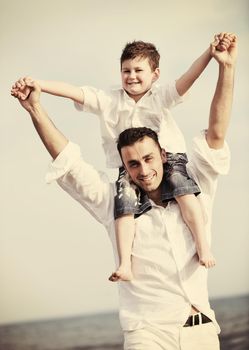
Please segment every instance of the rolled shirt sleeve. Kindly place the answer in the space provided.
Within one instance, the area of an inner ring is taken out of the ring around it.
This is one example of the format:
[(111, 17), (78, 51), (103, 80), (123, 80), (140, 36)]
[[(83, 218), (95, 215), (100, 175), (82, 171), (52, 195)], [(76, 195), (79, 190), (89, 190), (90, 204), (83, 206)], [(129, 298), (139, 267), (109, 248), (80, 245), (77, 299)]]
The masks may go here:
[(68, 143), (62, 152), (58, 155), (56, 159), (49, 164), (49, 168), (47, 173), (45, 177), (45, 181), (49, 184), (58, 179), (63, 175), (70, 170), (71, 166), (75, 163), (75, 161), (79, 159), (80, 155), (80, 147), (77, 145), (69, 141)]
[(226, 142), (225, 142), (223, 147), (219, 149), (214, 149), (210, 148), (206, 140), (206, 130), (204, 130), (198, 136), (193, 139), (192, 151), (190, 155), (190, 160), (187, 166), (188, 172), (190, 176), (194, 178), (200, 187), (203, 194), (207, 194), (211, 198), (213, 198), (216, 190), (218, 177), (220, 175), (225, 175), (228, 173), (230, 166), (230, 151), (228, 146)]
[(163, 102), (164, 100), (165, 106), (166, 108), (170, 109), (178, 104), (183, 102), (189, 95), (189, 93), (187, 93), (182, 96), (180, 96), (176, 88), (176, 83), (177, 82), (173, 81), (164, 86), (161, 86), (161, 97)]
[(111, 100), (110, 96), (102, 90), (89, 86), (82, 86), (81, 89), (83, 91), (84, 97), (84, 104), (78, 103), (79, 102), (74, 102), (74, 104), (75, 108), (79, 111), (83, 111), (95, 114), (99, 116), (101, 116), (103, 113), (106, 107), (110, 104)]
[(229, 172), (230, 164), (230, 151), (228, 146), (226, 142), (224, 142), (224, 146), (219, 149), (214, 149), (210, 148), (206, 140), (206, 129), (201, 134), (194, 138), (193, 142), (192, 153), (195, 157), (196, 161), (198, 161), (200, 166), (206, 167), (218, 175), (225, 175)]
[(98, 221), (106, 226), (113, 218), (113, 214), (114, 210), (113, 206), (114, 188), (105, 174), (96, 170), (82, 159), (79, 146), (71, 142), (69, 142), (65, 148), (51, 164), (45, 178), (47, 183), (50, 183), (55, 180), (66, 192), (76, 200)]

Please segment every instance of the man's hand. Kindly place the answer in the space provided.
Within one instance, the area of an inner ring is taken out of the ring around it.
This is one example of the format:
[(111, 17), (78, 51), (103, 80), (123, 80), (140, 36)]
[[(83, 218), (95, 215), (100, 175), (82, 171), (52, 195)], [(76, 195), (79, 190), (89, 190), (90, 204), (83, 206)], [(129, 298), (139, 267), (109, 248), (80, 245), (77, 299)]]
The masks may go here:
[(27, 85), (27, 82), (30, 82), (35, 80), (28, 76), (24, 78), (21, 78), (13, 84), (11, 91), (11, 94), (20, 99), (25, 100), (28, 96), (30, 93), (30, 89)]
[(211, 44), (210, 46), (211, 54), (216, 60), (219, 64), (230, 65), (236, 64), (235, 63), (237, 56), (237, 38), (235, 34), (227, 33), (221, 33), (216, 35), (215, 34), (214, 40)]
[(28, 111), (29, 111), (33, 108), (40, 103), (40, 97), (41, 89), (39, 85), (29, 77), (25, 77), (18, 80), (12, 87), (11, 91), (11, 95), (17, 98), (22, 106)]

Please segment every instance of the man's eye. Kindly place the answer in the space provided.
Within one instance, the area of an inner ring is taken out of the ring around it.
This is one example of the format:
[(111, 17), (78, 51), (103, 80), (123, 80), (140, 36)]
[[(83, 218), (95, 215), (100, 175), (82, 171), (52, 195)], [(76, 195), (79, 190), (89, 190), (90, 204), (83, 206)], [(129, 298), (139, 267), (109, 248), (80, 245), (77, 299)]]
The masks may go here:
[(136, 163), (132, 163), (131, 165), (130, 163), (130, 168), (135, 168), (139, 165)]

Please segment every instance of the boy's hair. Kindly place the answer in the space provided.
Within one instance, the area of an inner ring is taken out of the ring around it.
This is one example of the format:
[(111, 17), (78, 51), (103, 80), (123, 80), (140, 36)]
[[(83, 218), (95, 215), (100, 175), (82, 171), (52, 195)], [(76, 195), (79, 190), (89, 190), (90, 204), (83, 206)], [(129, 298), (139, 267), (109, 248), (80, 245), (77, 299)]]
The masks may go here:
[(121, 157), (121, 149), (126, 146), (130, 146), (134, 144), (138, 141), (142, 141), (144, 137), (148, 137), (154, 140), (154, 141), (158, 146), (160, 151), (162, 150), (161, 146), (160, 146), (157, 133), (151, 129), (146, 127), (137, 127), (135, 128), (131, 128), (127, 129), (120, 133), (117, 143), (117, 148), (119, 152), (119, 153)]
[(148, 58), (150, 66), (153, 72), (155, 69), (159, 67), (160, 54), (159, 53), (156, 48), (154, 44), (141, 41), (134, 41), (132, 42), (127, 43), (122, 52), (122, 54), (120, 59), (121, 69), (122, 67), (122, 63), (126, 60), (133, 59), (137, 57), (146, 58)]

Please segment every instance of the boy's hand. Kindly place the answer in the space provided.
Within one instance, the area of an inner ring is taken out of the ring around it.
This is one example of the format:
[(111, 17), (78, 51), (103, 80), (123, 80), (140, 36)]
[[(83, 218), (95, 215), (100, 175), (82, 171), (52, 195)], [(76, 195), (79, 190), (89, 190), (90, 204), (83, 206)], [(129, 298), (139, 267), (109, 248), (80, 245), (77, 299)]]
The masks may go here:
[[(41, 89), (37, 82), (30, 80), (32, 79), (28, 77), (26, 78), (20, 79), (12, 86), (17, 86), (17, 88), (11, 90), (11, 94), (18, 99), (23, 108), (30, 112), (31, 110), (40, 104), (40, 97)], [(29, 92), (28, 93), (26, 97), (25, 97), (25, 93)], [(21, 92), (19, 86), (21, 84)], [(24, 93), (23, 92), (24, 90), (26, 92)]]
[(26, 100), (29, 95), (31, 91), (31, 89), (27, 84), (31, 83), (34, 80), (30, 77), (24, 77), (26, 78), (21, 78), (17, 81), (15, 83), (12, 87), (11, 90), (11, 95), (12, 95), (20, 100)]
[(237, 54), (237, 38), (235, 34), (227, 33), (221, 33), (217, 35), (216, 34), (214, 40), (211, 44), (210, 46), (211, 50), (211, 55), (216, 59), (218, 63), (225, 64), (234, 64), (236, 60)]
[(215, 38), (215, 41), (219, 40), (217, 47), (216, 45), (216, 49), (220, 51), (224, 51), (227, 50), (231, 43), (234, 39), (235, 35), (230, 33), (222, 32), (223, 33), (216, 34), (214, 38)]

